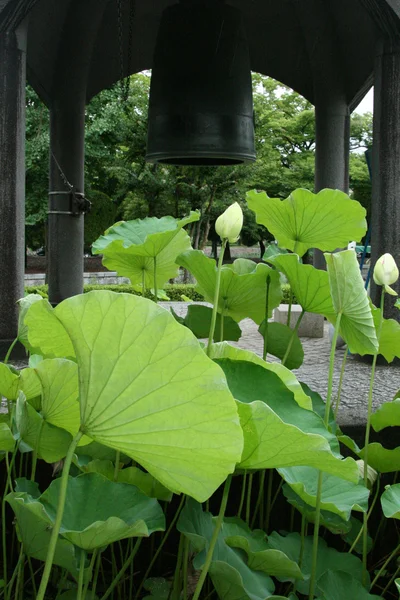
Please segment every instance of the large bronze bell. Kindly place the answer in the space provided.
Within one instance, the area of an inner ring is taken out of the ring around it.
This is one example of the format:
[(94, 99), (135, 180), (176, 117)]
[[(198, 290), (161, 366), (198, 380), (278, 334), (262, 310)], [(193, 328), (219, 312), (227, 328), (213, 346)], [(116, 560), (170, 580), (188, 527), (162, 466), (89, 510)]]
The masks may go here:
[(183, 0), (178, 4), (168, 7), (163, 13), (157, 39), (152, 72), (149, 106), (148, 140), (146, 160), (151, 162), (180, 165), (229, 165), (245, 163), (255, 160), (252, 88), (249, 53), (241, 14), (237, 9), (218, 0)]

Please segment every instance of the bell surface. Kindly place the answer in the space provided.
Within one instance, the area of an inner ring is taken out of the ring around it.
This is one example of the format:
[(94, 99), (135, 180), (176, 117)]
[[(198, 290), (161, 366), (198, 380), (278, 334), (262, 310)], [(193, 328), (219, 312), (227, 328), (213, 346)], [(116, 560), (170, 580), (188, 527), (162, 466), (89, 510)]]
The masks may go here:
[(163, 13), (157, 39), (153, 65), (149, 103), (147, 152), (146, 160), (150, 162), (178, 165), (233, 165), (255, 161), (252, 85), (249, 54), (245, 29), (240, 11), (217, 0), (190, 0), (168, 7)]

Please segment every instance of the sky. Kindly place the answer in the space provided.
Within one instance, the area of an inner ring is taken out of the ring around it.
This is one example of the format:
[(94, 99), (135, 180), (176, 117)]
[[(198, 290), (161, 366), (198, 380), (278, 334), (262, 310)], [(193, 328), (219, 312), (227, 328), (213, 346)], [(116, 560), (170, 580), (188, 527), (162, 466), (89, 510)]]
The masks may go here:
[(371, 88), (371, 89), (358, 106), (355, 110), (356, 113), (362, 114), (368, 112), (373, 112), (373, 88)]

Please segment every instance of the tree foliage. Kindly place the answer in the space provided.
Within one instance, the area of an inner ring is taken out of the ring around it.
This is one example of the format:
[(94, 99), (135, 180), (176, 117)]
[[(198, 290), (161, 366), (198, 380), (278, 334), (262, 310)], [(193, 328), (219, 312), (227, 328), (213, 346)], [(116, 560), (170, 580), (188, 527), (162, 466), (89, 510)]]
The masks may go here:
[[(252, 189), (265, 190), (270, 197), (287, 197), (292, 190), (300, 187), (314, 189), (315, 126), (313, 106), (301, 96), (270, 78), (253, 73), (253, 85), (257, 162), (249, 165), (213, 167), (180, 167), (148, 164), (145, 160), (147, 127), (147, 111), (150, 81), (150, 73), (139, 73), (131, 77), (128, 99), (123, 100), (120, 85), (103, 91), (92, 99), (86, 110), (86, 132), (85, 189), (87, 197), (92, 200), (93, 214), (86, 217), (85, 247), (89, 247), (102, 231), (118, 218), (129, 220), (149, 216), (161, 217), (168, 214), (178, 218), (192, 210), (200, 210), (200, 221), (191, 225), (190, 234), (195, 248), (203, 248), (209, 239), (215, 239), (213, 224), (217, 216), (232, 202), (239, 201), (244, 211), (243, 244), (252, 245), (271, 239), (269, 232), (262, 226), (256, 224), (253, 213), (247, 209), (244, 200), (246, 191)], [(29, 86), (27, 92), (27, 166), (26, 207), (27, 245), (34, 247), (44, 245), (48, 186), (49, 113)], [(369, 210), (371, 189), (368, 170), (362, 151), (372, 143), (372, 114), (360, 115), (355, 114), (352, 118), (350, 171), (350, 184), (353, 195)]]

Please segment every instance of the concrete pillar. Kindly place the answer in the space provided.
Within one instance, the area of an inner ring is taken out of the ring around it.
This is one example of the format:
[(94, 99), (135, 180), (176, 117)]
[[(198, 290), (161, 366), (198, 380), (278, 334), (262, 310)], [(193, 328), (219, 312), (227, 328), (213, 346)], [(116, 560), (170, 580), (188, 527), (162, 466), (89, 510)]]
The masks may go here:
[(50, 117), (50, 181), (47, 260), (48, 266), (49, 299), (52, 304), (56, 304), (67, 298), (83, 292), (84, 248), (84, 214), (72, 215), (68, 184), (71, 184), (76, 192), (84, 194), (84, 157), (85, 111), (87, 80), (90, 70), (92, 51), (107, 0), (72, 0), (64, 25), (64, 34), (60, 42), (51, 96)]
[[(371, 254), (372, 266), (382, 254), (390, 252), (400, 267), (400, 43), (393, 43), (389, 41), (381, 41), (378, 46), (375, 65), (374, 82), (374, 107), (372, 169), (372, 205)], [(394, 297), (386, 297), (385, 316), (400, 320), (400, 310), (393, 308)], [(371, 283), (371, 296), (374, 303), (379, 306), (380, 298), (380, 288)], [(393, 286), (400, 294), (400, 281)]]
[(3, 358), (10, 344), (17, 335), (18, 323), (18, 308), (16, 302), (24, 293), (25, 219), (25, 94), (26, 72), (26, 26), (21, 26), (15, 31), (2, 32), (0, 36), (0, 358)]
[[(316, 93), (315, 113), (316, 135), (315, 170), (315, 191), (318, 192), (325, 188), (338, 189), (348, 193), (349, 189), (349, 166), (350, 144), (350, 112), (344, 95), (336, 94), (333, 89), (330, 94), (327, 92), (319, 97)], [(314, 266), (321, 269), (325, 268), (325, 260), (321, 251), (314, 250)]]

